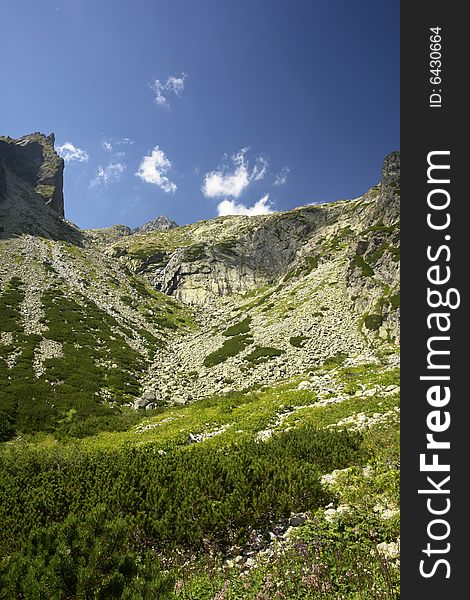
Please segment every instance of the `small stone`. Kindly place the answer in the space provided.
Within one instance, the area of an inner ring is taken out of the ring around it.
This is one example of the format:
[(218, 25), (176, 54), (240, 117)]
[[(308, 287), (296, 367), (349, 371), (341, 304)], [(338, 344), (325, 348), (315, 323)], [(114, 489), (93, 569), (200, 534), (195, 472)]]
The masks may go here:
[(307, 519), (306, 515), (300, 513), (291, 517), (289, 522), (292, 527), (297, 527), (304, 524), (307, 520)]

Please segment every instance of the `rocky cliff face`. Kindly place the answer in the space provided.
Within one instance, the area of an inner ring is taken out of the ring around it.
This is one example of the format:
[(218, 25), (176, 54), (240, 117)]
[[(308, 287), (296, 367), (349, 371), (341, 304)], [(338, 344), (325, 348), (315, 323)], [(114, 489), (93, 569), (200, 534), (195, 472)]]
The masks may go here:
[(0, 137), (0, 194), (2, 189), (6, 194), (7, 176), (8, 171), (13, 174), (25, 183), (29, 184), (45, 203), (62, 216), (64, 215), (63, 180), (64, 161), (54, 150), (55, 137), (52, 132), (48, 137), (40, 133), (35, 133), (16, 139), (5, 137)]
[(73, 224), (67, 221), (63, 216), (62, 181), (62, 160), (53, 152), (52, 138), (36, 134), (17, 141), (0, 138), (0, 239), (9, 239), (27, 234), (55, 240), (62, 240), (80, 246), (84, 239), (83, 233)]

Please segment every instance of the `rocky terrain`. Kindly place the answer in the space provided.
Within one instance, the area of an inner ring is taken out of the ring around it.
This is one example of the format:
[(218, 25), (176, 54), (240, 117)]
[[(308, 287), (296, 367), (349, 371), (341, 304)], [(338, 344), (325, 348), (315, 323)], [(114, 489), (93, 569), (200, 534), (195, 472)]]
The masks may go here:
[[(17, 366), (35, 373), (32, 383), (57, 394), (66, 382), (64, 366), (74, 362), (77, 349), (86, 342), (90, 348), (89, 362), (83, 368), (96, 370), (96, 383), (91, 389), (97, 403), (153, 408), (167, 404), (183, 404), (215, 393), (272, 383), (297, 375), (333, 357), (366, 355), (376, 347), (399, 342), (399, 154), (386, 157), (380, 183), (358, 198), (254, 217), (222, 217), (181, 227), (162, 216), (133, 231), (121, 224), (107, 229), (83, 231), (64, 219), (62, 196), (63, 161), (53, 151), (54, 136), (35, 134), (15, 140), (0, 138), (0, 204), (1, 232), (0, 285), (10, 315), (2, 334), (2, 354), (9, 375)], [(117, 370), (128, 373), (128, 393), (109, 384)], [(97, 321), (94, 327), (77, 328), (69, 315)], [(109, 339), (129, 355), (114, 358)], [(30, 365), (18, 359), (31, 344)], [(56, 415), (74, 406), (70, 397)], [(64, 323), (68, 325), (68, 338), (65, 342)], [(59, 328), (53, 319), (64, 319)], [(3, 393), (11, 394), (7, 383)], [(12, 293), (17, 305), (8, 300)], [(6, 377), (15, 386), (14, 378)]]

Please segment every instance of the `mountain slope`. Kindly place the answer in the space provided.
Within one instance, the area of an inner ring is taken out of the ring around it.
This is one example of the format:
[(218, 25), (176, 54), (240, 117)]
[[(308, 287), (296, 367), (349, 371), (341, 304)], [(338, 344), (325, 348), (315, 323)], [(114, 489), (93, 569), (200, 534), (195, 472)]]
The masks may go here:
[(189, 313), (166, 296), (154, 290), (137, 276), (128, 276), (111, 261), (104, 258), (99, 250), (88, 244), (86, 234), (82, 233), (83, 245), (26, 235), (0, 241), (0, 407), (18, 431), (51, 430), (59, 426), (68, 430), (96, 415), (109, 416), (114, 408), (133, 401), (140, 391), (141, 381), (155, 355), (166, 345), (169, 335), (192, 326)]
[(145, 276), (153, 286), (193, 307), (200, 326), (198, 331), (173, 342), (157, 356), (148, 376), (145, 395), (135, 404), (139, 406), (175, 402), (183, 403), (209, 394), (263, 383), (267, 384), (305, 371), (336, 355), (352, 356), (367, 352), (383, 343), (398, 343), (399, 333), (399, 154), (386, 158), (381, 183), (358, 199), (306, 207), (259, 217), (224, 217), (166, 231), (118, 239), (109, 251), (127, 270)]
[[(359, 198), (255, 217), (224, 217), (180, 227), (165, 219), (156, 219), (159, 229), (145, 233), (145, 227), (134, 234), (125, 225), (83, 232), (40, 198), (29, 170), (5, 158), (2, 163), (3, 190), (0, 204), (2, 235), (0, 250), (1, 324), (1, 407), (18, 431), (74, 426), (95, 414), (109, 415), (119, 405), (153, 408), (167, 404), (183, 404), (215, 393), (274, 383), (304, 372), (337, 357), (368, 355), (373, 348), (399, 340), (399, 156), (396, 152), (385, 159), (381, 183)], [(34, 144), (52, 144), (49, 138), (33, 136)], [(29, 136), (20, 139), (20, 148), (31, 143)]]

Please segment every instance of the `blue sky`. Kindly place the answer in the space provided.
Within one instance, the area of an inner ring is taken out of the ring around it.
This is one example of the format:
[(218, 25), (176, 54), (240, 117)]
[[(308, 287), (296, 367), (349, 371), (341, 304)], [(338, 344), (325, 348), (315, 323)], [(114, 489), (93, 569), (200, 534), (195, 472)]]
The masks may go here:
[(7, 0), (0, 4), (2, 79), (0, 99), (0, 134), (16, 137), (35, 131), (56, 132), (56, 145), (66, 160), (64, 191), (66, 216), (84, 229), (122, 223), (134, 227), (163, 213), (182, 224), (230, 213), (257, 213), (358, 196), (378, 181), (384, 155), (399, 148), (399, 0), (79, 0)]

